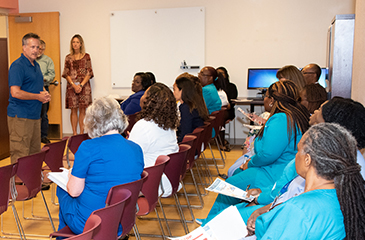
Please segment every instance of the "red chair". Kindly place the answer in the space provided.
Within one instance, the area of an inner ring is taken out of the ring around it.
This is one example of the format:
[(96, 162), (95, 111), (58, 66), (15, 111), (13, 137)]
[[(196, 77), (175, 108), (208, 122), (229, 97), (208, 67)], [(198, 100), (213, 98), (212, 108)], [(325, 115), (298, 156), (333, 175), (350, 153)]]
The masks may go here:
[(128, 136), (128, 133), (126, 132), (130, 132), (136, 122), (136, 118), (139, 112), (138, 112), (136, 113), (135, 113), (131, 115), (128, 116), (128, 126), (125, 130), (124, 132), (125, 136)]
[(139, 209), (136, 216), (143, 216), (147, 215), (154, 210), (156, 214), (161, 228), (162, 236), (147, 234), (140, 234), (137, 227), (137, 224), (135, 224), (135, 228), (138, 233), (138, 235), (142, 235), (148, 237), (161, 237), (165, 238), (165, 236), (161, 222), (156, 207), (159, 197), (159, 188), (162, 175), (166, 165), (170, 158), (167, 156), (162, 155), (157, 158), (155, 165), (150, 167), (145, 168), (144, 171), (148, 173), (148, 179), (143, 183), (141, 191), (143, 195), (139, 196), (137, 202)]
[[(166, 165), (164, 172), (170, 182), (172, 187), (172, 191), (170, 195), (165, 197), (169, 197), (173, 196), (180, 216), (180, 221), (184, 228), (185, 233), (188, 234), (189, 231), (181, 205), (178, 198), (177, 193), (180, 181), (180, 177), (184, 164), (186, 164), (188, 151), (189, 151), (191, 147), (182, 143), (179, 147), (179, 152), (167, 155), (170, 157), (170, 161)], [(159, 199), (160, 206), (163, 213), (169, 234), (171, 237), (171, 231), (168, 224), (168, 221), (176, 221), (176, 219), (167, 219), (161, 202)], [(187, 201), (189, 201), (188, 199), (187, 197)]]
[(91, 215), (86, 222), (83, 232), (83, 233), (80, 234), (73, 237), (67, 238), (69, 240), (92, 240), (94, 233), (98, 231), (101, 223), (101, 218), (97, 215)]
[(70, 161), (72, 161), (75, 159), (71, 159), (69, 156), (69, 152), (71, 151), (74, 155), (76, 153), (81, 143), (85, 140), (91, 139), (90, 138), (86, 132), (85, 134), (81, 134), (72, 136), (68, 139), (67, 150), (67, 155), (66, 153), (67, 158), (67, 162), (69, 169), (71, 166)]
[[(1, 186), (0, 195), (0, 215), (5, 212), (8, 208), (10, 198), (10, 192), (12, 197), (11, 205), (13, 208), (13, 212), (15, 207), (14, 205), (14, 201), (16, 197), (13, 193), (14, 193), (14, 189), (10, 190), (14, 186), (13, 182), (11, 185), (11, 180), (14, 176), (16, 174), (17, 168), (18, 163), (14, 163), (0, 168), (0, 182)], [(19, 217), (14, 215), (19, 233), (20, 238), (23, 239), (22, 235), (23, 229), (19, 225), (19, 221), (20, 223)], [(3, 229), (2, 227), (3, 223), (1, 217), (1, 229)]]
[[(48, 147), (44, 147), (41, 152), (27, 156), (19, 158), (18, 161), (18, 166), (16, 174), (22, 182), (22, 185), (15, 185), (17, 194), (16, 201), (25, 201), (33, 199), (40, 192), (47, 211), (48, 217), (50, 221), (52, 227), (55, 232), (55, 229), (52, 218), (50, 213), (45, 199), (42, 190), (41, 191), (43, 177), (42, 176), (42, 165), (46, 154), (49, 149)], [(17, 211), (13, 206), (14, 215), (18, 215)], [(40, 236), (38, 235), (28, 235), (31, 236)], [(19, 225), (21, 226), (20, 220)], [(8, 233), (4, 233), (5, 235)]]
[[(100, 209), (93, 212), (90, 216), (96, 215), (101, 218), (101, 223), (100, 227), (94, 234), (92, 238), (95, 240), (104, 240), (108, 239), (113, 240), (119, 239), (117, 235), (121, 216), (126, 205), (127, 200), (129, 200), (131, 196), (131, 191), (124, 189), (114, 194), (116, 202), (110, 205)], [(71, 237), (75, 236), (75, 235), (68, 226), (67, 226), (56, 232), (50, 234), (50, 238), (57, 237)], [(85, 223), (84, 232), (87, 225)]]
[(106, 200), (106, 204), (109, 205), (114, 203), (119, 200), (116, 193), (124, 189), (128, 189), (131, 193), (130, 200), (126, 203), (125, 210), (121, 218), (120, 217), (120, 222), (123, 228), (123, 232), (119, 238), (121, 238), (128, 234), (133, 228), (137, 238), (138, 236), (138, 232), (136, 232), (134, 228), (136, 215), (136, 205), (139, 194), (142, 188), (142, 183), (146, 180), (148, 176), (147, 172), (143, 171), (140, 179), (136, 181), (112, 187), (109, 191), (108, 196)]
[(188, 196), (195, 196), (199, 197), (200, 205), (192, 205), (189, 207), (194, 208), (202, 209), (204, 205), (204, 202), (202, 197), (194, 175), (193, 169), (192, 169), (196, 160), (195, 157), (196, 151), (198, 147), (199, 143), (198, 141), (200, 136), (200, 133), (204, 130), (202, 129), (201, 129), (197, 131), (197, 136), (192, 134), (188, 134), (184, 136), (184, 138), (180, 144), (186, 144), (190, 146), (191, 146), (191, 148), (188, 153), (188, 161), (185, 172), (181, 174), (181, 182), (185, 189), (184, 178), (185, 176), (187, 171), (189, 171), (191, 175), (193, 182), (195, 188), (196, 194), (192, 194), (190, 193), (186, 195)]
[[(59, 169), (64, 166), (63, 158), (68, 137), (64, 137), (61, 141), (47, 144), (43, 146), (49, 148), (49, 150), (46, 155), (44, 161), (47, 165), (42, 168), (44, 178), (43, 181), (44, 184), (50, 184), (53, 182), (47, 178), (47, 173), (50, 172), (58, 172), (63, 171)], [(55, 187), (53, 187), (52, 190), (51, 198), (52, 202), (56, 205), (59, 203), (55, 203)], [(33, 214), (33, 206), (32, 208), (32, 216)]]

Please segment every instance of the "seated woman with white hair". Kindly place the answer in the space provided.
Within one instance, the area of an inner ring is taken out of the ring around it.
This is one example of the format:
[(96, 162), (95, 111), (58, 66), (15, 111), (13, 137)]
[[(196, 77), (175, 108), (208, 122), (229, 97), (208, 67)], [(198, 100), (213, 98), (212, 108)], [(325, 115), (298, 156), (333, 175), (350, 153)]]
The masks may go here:
[[(92, 139), (82, 142), (78, 150), (75, 155), (75, 162), (67, 184), (67, 192), (58, 187), (57, 194), (60, 203), (59, 216), (59, 230), (67, 225), (76, 234), (81, 234), (86, 221), (92, 212), (105, 206), (105, 202), (109, 189), (114, 186), (134, 181), (140, 179), (144, 166), (142, 149), (137, 144), (122, 137), (121, 134), (128, 125), (127, 118), (121, 109), (117, 101), (111, 98), (104, 97), (96, 100), (92, 105), (88, 107), (84, 121), (86, 130), (88, 134)], [(120, 225), (119, 234), (122, 230)]]

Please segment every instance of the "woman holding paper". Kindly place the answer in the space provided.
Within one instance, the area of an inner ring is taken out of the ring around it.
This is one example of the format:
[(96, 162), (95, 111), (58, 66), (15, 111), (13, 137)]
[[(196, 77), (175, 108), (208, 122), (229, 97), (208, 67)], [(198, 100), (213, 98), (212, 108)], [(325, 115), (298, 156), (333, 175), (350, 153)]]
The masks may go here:
[[(109, 189), (114, 186), (134, 181), (140, 179), (144, 166), (142, 149), (136, 144), (131, 141), (127, 140), (120, 135), (128, 125), (127, 119), (116, 100), (109, 98), (99, 98), (87, 109), (85, 119), (85, 128), (89, 135), (92, 139), (83, 141), (75, 155), (75, 162), (67, 184), (67, 192), (57, 187), (57, 195), (60, 203), (59, 218), (59, 230), (67, 225), (74, 233), (78, 234), (82, 233), (86, 220), (92, 212), (105, 206), (105, 202)], [(121, 226), (118, 233), (121, 233)]]
[[(299, 93), (294, 82), (287, 80), (276, 82), (269, 87), (267, 100), (272, 107), (269, 118), (258, 134), (254, 144), (255, 154), (243, 165), (243, 171), (227, 179), (227, 182), (239, 188), (244, 189), (249, 185), (253, 188), (259, 188), (263, 186), (272, 185), (281, 175), (286, 165), (294, 158), (297, 151), (296, 146), (302, 135), (308, 128), (309, 113), (307, 109), (297, 101)], [(202, 220), (203, 224), (211, 219), (224, 209), (232, 205), (238, 204), (240, 200), (235, 198), (222, 195), (219, 194), (214, 204), (206, 219)]]
[(365, 219), (359, 216), (365, 216), (365, 201), (364, 180), (360, 173), (361, 167), (357, 162), (357, 146), (356, 141), (349, 131), (337, 124), (329, 123), (322, 123), (312, 127), (307, 131), (298, 145), (298, 151), (295, 161), (296, 171), (306, 180), (304, 193), (279, 205), (257, 218), (256, 223), (248, 229), (255, 232), (258, 239), (359, 239), (364, 239), (365, 231)]

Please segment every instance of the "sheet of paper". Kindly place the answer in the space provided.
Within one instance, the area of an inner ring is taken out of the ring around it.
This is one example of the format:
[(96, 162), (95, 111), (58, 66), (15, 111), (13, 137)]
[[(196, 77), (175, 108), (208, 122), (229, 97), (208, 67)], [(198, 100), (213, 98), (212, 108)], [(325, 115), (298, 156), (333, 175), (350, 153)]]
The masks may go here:
[(68, 175), (70, 170), (69, 170), (65, 168), (59, 168), (64, 171), (60, 172), (52, 172), (48, 173), (47, 177), (52, 181), (58, 185), (60, 187), (67, 192), (67, 186), (66, 188), (68, 181)]
[(228, 183), (218, 178), (206, 189), (206, 190), (214, 192), (233, 197), (237, 198), (250, 202), (254, 200), (254, 196), (247, 197), (247, 192)]

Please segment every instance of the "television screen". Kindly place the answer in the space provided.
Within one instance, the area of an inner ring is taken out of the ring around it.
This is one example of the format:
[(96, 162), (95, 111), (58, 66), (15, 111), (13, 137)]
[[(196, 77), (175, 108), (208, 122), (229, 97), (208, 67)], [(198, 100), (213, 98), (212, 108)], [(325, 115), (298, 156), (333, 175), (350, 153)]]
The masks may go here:
[[(250, 89), (258, 89), (267, 88), (273, 83), (277, 81), (276, 74), (278, 70), (278, 68), (249, 68), (248, 71), (247, 88)], [(326, 88), (326, 81), (328, 72), (328, 68), (322, 68), (322, 72), (319, 80), (319, 84), (325, 88)]]

